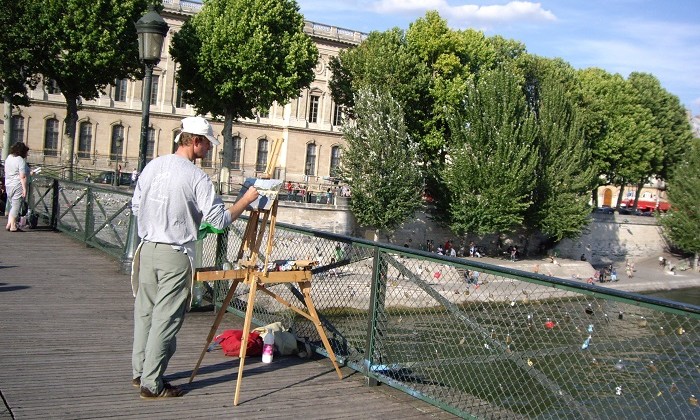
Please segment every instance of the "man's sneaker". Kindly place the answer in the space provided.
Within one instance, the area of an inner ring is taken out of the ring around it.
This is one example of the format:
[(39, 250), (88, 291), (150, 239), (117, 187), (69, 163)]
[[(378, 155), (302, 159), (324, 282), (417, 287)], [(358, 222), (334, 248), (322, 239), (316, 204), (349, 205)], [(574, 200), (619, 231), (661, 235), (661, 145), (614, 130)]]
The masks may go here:
[(164, 386), (160, 393), (156, 394), (152, 392), (147, 388), (143, 387), (140, 388), (140, 398), (147, 399), (167, 398), (176, 397), (180, 397), (184, 395), (183, 391), (177, 387), (173, 386), (169, 384), (164, 384)]
[[(132, 379), (131, 383), (133, 387), (139, 388), (141, 387), (141, 383), (140, 376), (133, 379)], [(172, 385), (167, 381), (163, 380), (163, 383), (165, 387), (169, 387)]]

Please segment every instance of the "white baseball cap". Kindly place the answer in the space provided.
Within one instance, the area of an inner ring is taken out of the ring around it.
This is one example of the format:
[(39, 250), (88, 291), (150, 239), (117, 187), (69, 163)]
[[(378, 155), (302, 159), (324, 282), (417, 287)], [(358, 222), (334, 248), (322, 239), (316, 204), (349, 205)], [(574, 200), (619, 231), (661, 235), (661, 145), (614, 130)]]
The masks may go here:
[[(181, 134), (182, 132), (205, 136), (213, 145), (221, 145), (214, 135), (213, 129), (210, 123), (205, 118), (197, 116), (182, 118), (182, 127)], [(180, 137), (180, 133), (175, 138), (174, 142), (178, 144)]]

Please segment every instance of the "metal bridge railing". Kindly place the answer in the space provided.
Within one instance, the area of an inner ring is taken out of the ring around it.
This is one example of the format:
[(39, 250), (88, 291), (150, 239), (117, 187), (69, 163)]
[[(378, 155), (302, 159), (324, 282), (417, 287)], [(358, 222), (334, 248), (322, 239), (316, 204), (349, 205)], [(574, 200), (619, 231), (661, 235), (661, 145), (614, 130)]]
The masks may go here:
[[(665, 418), (684, 419), (699, 418), (700, 376), (700, 308), (572, 281), (372, 242), (278, 223), (271, 259), (280, 265), (290, 259), (318, 259), (312, 284), (312, 294), (333, 349), (343, 363), (365, 375), (370, 383), (380, 381), (465, 418), (565, 418), (570, 419)], [(321, 353), (325, 352), (313, 325), (267, 295), (257, 295), (253, 322), (264, 325), (278, 320)], [(233, 264), (247, 222), (243, 219), (237, 221), (222, 235), (210, 235), (201, 243), (201, 265), (206, 267)], [(65, 203), (88, 201), (90, 186), (63, 183), (57, 187)], [(99, 226), (119, 220), (123, 212), (121, 199), (107, 199), (94, 192), (115, 209), (114, 216), (99, 216)], [(247, 299), (247, 287), (240, 286), (228, 310), (243, 316)], [(76, 228), (80, 219), (59, 204), (58, 226)], [(285, 285), (276, 285), (274, 291), (289, 301), (301, 298), (296, 290)], [(229, 284), (214, 281), (214, 300), (219, 305)], [(100, 212), (100, 206), (92, 205), (84, 209)]]
[(68, 181), (45, 177), (35, 177), (32, 181), (30, 192), (30, 208), (50, 226), (111, 255), (118, 258), (123, 256), (128, 241), (131, 192), (97, 184)]

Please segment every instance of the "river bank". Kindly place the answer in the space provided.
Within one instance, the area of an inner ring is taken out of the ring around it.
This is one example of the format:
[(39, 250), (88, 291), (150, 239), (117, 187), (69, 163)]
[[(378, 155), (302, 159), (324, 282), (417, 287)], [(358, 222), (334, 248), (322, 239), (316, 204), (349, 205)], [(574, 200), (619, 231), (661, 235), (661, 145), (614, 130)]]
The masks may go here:
[[(631, 261), (634, 267), (631, 277), (626, 276), (625, 263), (612, 264), (618, 274), (618, 281), (601, 283), (595, 281), (596, 285), (629, 292), (648, 292), (694, 288), (700, 287), (700, 272), (693, 271), (692, 269), (671, 271), (660, 266), (658, 257)], [(550, 258), (544, 259), (521, 260), (513, 262), (508, 260), (489, 258), (479, 258), (478, 261), (530, 272), (534, 272), (564, 279), (585, 282), (595, 274), (596, 270), (589, 262), (555, 258), (553, 262)], [(673, 265), (678, 267), (678, 258), (668, 253), (660, 254)]]

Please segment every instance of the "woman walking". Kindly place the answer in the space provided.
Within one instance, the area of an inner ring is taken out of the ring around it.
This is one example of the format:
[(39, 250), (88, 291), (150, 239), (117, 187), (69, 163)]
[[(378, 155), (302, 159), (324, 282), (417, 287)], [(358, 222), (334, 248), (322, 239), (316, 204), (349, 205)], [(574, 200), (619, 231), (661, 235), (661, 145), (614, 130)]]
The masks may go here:
[(29, 169), (26, 162), (26, 159), (29, 149), (23, 142), (17, 142), (10, 148), (10, 152), (5, 162), (5, 186), (7, 194), (7, 199), (11, 205), (6, 229), (13, 232), (21, 231), (17, 225), (19, 217), (19, 209), (22, 200), (27, 198), (28, 192), (28, 177)]

